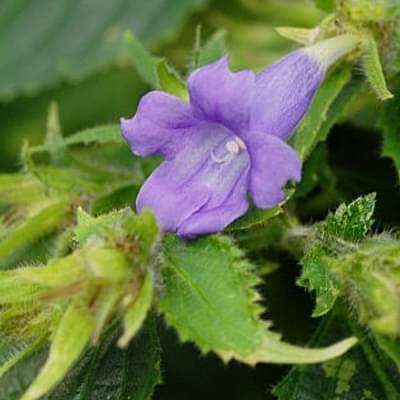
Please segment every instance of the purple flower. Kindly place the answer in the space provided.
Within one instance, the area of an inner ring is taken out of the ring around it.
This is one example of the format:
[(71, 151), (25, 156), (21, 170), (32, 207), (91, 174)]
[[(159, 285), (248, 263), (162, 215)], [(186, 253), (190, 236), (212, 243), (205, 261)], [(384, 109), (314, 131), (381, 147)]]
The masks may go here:
[(248, 193), (258, 208), (272, 208), (285, 199), (284, 187), (290, 181), (299, 181), (301, 177), (301, 161), (295, 151), (286, 142), (309, 107), (328, 67), (350, 49), (350, 45), (339, 47), (332, 46), (334, 38), (294, 52), (257, 74), (251, 71), (231, 72), (228, 65), (228, 57), (194, 71), (187, 80), (191, 103), (187, 104), (177, 98), (161, 91), (152, 91), (143, 97), (133, 119), (121, 119), (122, 132), (135, 154), (143, 156), (161, 155), (166, 159), (151, 175), (140, 190), (137, 199), (137, 211), (149, 206), (154, 211), (162, 228), (186, 238), (192, 238), (198, 235), (220, 231), (247, 211), (249, 206)]

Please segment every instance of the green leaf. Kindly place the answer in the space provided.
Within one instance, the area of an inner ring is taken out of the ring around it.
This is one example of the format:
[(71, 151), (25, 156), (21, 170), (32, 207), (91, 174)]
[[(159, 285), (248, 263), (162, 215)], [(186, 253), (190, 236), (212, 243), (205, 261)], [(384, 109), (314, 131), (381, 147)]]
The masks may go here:
[(300, 277), (297, 282), (301, 286), (311, 291), (315, 291), (316, 297), (316, 304), (312, 316), (317, 317), (324, 315), (331, 310), (336, 300), (340, 293), (340, 286), (338, 281), (337, 281), (322, 257), (324, 254), (323, 250), (316, 246), (309, 250), (301, 260), (302, 272)]
[(356, 242), (366, 237), (366, 235), (370, 232), (373, 222), (373, 214), (375, 209), (376, 197), (375, 192), (359, 198), (347, 205), (343, 204), (338, 207), (334, 214), (330, 213), (326, 219), (322, 226), (323, 234), (327, 236), (327, 238), (322, 240), (330, 241), (332, 237), (341, 239), (352, 242)]
[(175, 33), (182, 25), (184, 18), (191, 10), (205, 5), (205, 0), (172, 1), (158, 0), (150, 0), (144, 5), (140, 2), (133, 2), (129, 0), (122, 0), (94, 2), (72, 2), (68, 0), (38, 0), (33, 3), (29, 0), (7, 0), (2, 3), (1, 15), (2, 29), (0, 37), (0, 47), (2, 51), (2, 63), (0, 69), (0, 98), (10, 98), (21, 93), (33, 93), (67, 79), (75, 81), (88, 75), (111, 66), (123, 65), (130, 61), (123, 40), (123, 33), (128, 29), (133, 28), (137, 37), (144, 43), (152, 43)]
[(132, 339), (136, 334), (142, 325), (151, 306), (153, 297), (153, 280), (149, 272), (147, 273), (137, 294), (130, 305), (126, 309), (123, 321), (124, 325), (124, 333), (118, 341), (118, 346), (123, 348), (127, 346)]
[(344, 86), (342, 90), (332, 103), (327, 113), (325, 121), (322, 123), (319, 134), (319, 138), (318, 142), (327, 140), (328, 135), (332, 127), (346, 117), (348, 113), (353, 107), (356, 100), (363, 94), (365, 83), (363, 79), (359, 77), (352, 77), (350, 81)]
[(328, 117), (328, 113), (330, 108), (345, 86), (350, 80), (351, 74), (348, 68), (344, 69), (338, 69), (331, 73), (318, 91), (314, 99), (310, 109), (300, 124), (290, 142), (304, 161), (320, 141), (326, 139), (326, 128), (322, 129)]
[(253, 287), (259, 283), (252, 266), (241, 259), (241, 253), (227, 238), (215, 236), (199, 239), (193, 242), (185, 242), (170, 235), (164, 242), (164, 255), (165, 259), (162, 271), (165, 287), (159, 306), (169, 324), (176, 328), (182, 340), (193, 340), (203, 352), (212, 350), (219, 354), (222, 359), (227, 361), (233, 358), (252, 365), (259, 362), (300, 363), (317, 362), (334, 357), (344, 352), (355, 343), (353, 337), (324, 349), (306, 349), (282, 342), (279, 335), (268, 330), (269, 324), (263, 322), (260, 317), (262, 309), (256, 302), (259, 297)]
[(160, 89), (166, 92), (176, 96), (187, 102), (189, 98), (189, 94), (185, 82), (181, 78), (176, 70), (175, 70), (163, 59), (157, 63), (157, 73)]
[(319, 7), (322, 10), (329, 13), (334, 11), (335, 9), (336, 4), (335, 0), (314, 0), (314, 2), (318, 8)]
[(59, 160), (63, 157), (63, 140), (60, 122), (59, 119), (59, 112), (57, 104), (58, 103), (52, 102), (49, 107), (47, 119), (47, 125), (45, 141), (45, 145), (49, 150), (50, 155), (53, 162), (57, 162)]
[[(338, 296), (342, 294), (344, 283), (343, 279), (354, 279), (342, 273), (345, 268), (337, 268), (329, 257), (331, 255), (335, 257), (344, 255), (347, 251), (354, 251), (354, 243), (360, 242), (370, 232), (373, 222), (372, 216), (374, 212), (376, 195), (373, 193), (359, 198), (347, 205), (343, 204), (338, 207), (335, 213), (330, 213), (325, 220), (316, 228), (316, 236), (312, 242), (308, 243), (308, 247), (304, 256), (301, 260), (302, 270), (301, 276), (298, 281), (299, 285), (315, 292), (316, 298), (316, 305), (313, 313), (314, 317), (322, 316), (331, 310)], [(355, 280), (353, 284), (355, 288), (358, 284)], [(346, 265), (346, 261), (342, 260), (341, 264)]]
[(374, 91), (380, 100), (385, 100), (393, 98), (393, 94), (387, 88), (385, 79), (380, 60), (377, 44), (373, 36), (369, 35), (365, 35), (363, 38), (363, 47), (362, 45), (363, 52), (362, 56), (363, 64), (363, 68), (366, 75), (367, 79), (371, 86)]
[(35, 400), (40, 398), (55, 386), (64, 376), (81, 354), (89, 341), (93, 328), (93, 318), (90, 310), (87, 305), (78, 300), (70, 304), (60, 321), (57, 327), (52, 341), (48, 358), (45, 364), (29, 388), (22, 397), (21, 400)]
[(318, 27), (313, 29), (302, 28), (290, 27), (279, 27), (275, 29), (281, 36), (300, 44), (305, 45), (309, 45), (313, 43), (317, 37), (320, 31)]
[(282, 213), (283, 209), (279, 206), (269, 209), (263, 210), (265, 209), (259, 209), (252, 205), (250, 209), (246, 214), (235, 221), (228, 227), (228, 231), (235, 231), (246, 230), (253, 227), (258, 225), (262, 225), (272, 218)]
[(81, 209), (79, 209), (77, 214), (78, 224), (75, 230), (76, 240), (82, 245), (99, 239), (108, 241), (113, 244), (117, 240), (123, 244), (125, 239), (127, 245), (129, 245), (129, 239), (134, 239), (133, 241), (138, 248), (136, 250), (141, 250), (142, 254), (135, 253), (135, 257), (144, 257), (147, 261), (154, 244), (158, 241), (159, 230), (156, 219), (151, 210), (147, 209), (143, 210), (138, 216), (129, 207), (121, 210), (112, 212), (95, 217), (91, 216)]
[(32, 341), (27, 343), (23, 343), (19, 340), (18, 344), (14, 343), (10, 343), (12, 339), (7, 339), (4, 337), (0, 339), (0, 379), (11, 369), (18, 363), (27, 358), (35, 352), (44, 342), (46, 335), (43, 335)]
[(253, 227), (265, 224), (269, 220), (275, 217), (283, 212), (283, 206), (291, 197), (294, 193), (294, 189), (286, 189), (286, 198), (277, 206), (270, 209), (259, 209), (252, 205), (249, 210), (246, 214), (235, 221), (228, 227), (228, 231), (234, 232), (237, 231), (246, 230)]
[[(62, 146), (85, 145), (94, 144), (115, 143), (119, 143), (123, 141), (121, 134), (120, 127), (117, 125), (105, 125), (87, 129), (86, 129), (67, 137), (62, 139)], [(41, 145), (35, 146), (29, 149), (29, 153), (33, 154), (37, 152), (45, 151), (50, 152), (51, 148), (48, 143)]]
[(85, 400), (100, 399), (127, 400), (150, 400), (156, 385), (161, 383), (160, 360), (161, 351), (154, 318), (150, 316), (141, 330), (127, 348), (123, 350), (116, 346), (116, 338), (118, 331), (111, 326), (98, 347), (88, 353), (67, 376), (51, 395), (47, 396), (45, 400)]
[[(42, 345), (33, 350), (31, 353), (27, 354), (8, 370), (0, 379), (0, 391), (1, 395), (4, 400), (19, 400), (24, 392), (33, 380), (38, 371), (45, 361), (47, 353), (46, 350), (46, 346)], [(2, 348), (0, 351), (9, 351), (10, 353), (21, 350), (21, 343), (17, 348), (13, 347)]]
[(0, 177), (0, 205), (25, 204), (31, 204), (44, 199), (44, 187), (38, 179), (30, 175), (24, 174), (2, 174)]
[(397, 339), (395, 339), (375, 333), (374, 334), (374, 338), (379, 346), (381, 348), (397, 367), (399, 372), (400, 372), (400, 341)]
[(0, 244), (0, 269), (5, 269), (10, 267), (14, 264), (19, 261), (25, 250), (31, 245), (47, 235), (55, 231), (66, 222), (69, 217), (69, 208), (67, 204), (63, 203), (54, 203), (45, 207), (15, 229), (10, 232)]
[(134, 36), (131, 32), (125, 32), (125, 39), (133, 62), (139, 75), (143, 81), (155, 89), (160, 89), (181, 98), (182, 100), (187, 101), (189, 97), (186, 87), (186, 85), (177, 72), (171, 67), (170, 67), (165, 59), (161, 59), (152, 55)]
[(392, 159), (400, 180), (400, 120), (397, 115), (400, 115), (400, 85), (397, 83), (394, 99), (386, 103), (379, 125), (383, 132), (383, 155)]
[(227, 53), (226, 44), (226, 31), (223, 30), (219, 30), (212, 35), (200, 49), (198, 55), (198, 60), (196, 68), (198, 68), (216, 61), (222, 57)]
[(394, 400), (400, 397), (400, 375), (394, 371), (390, 361), (382, 353), (370, 335), (365, 335), (362, 329), (349, 320), (345, 314), (336, 310), (322, 322), (312, 342), (316, 345), (323, 345), (345, 335), (356, 334), (360, 339), (360, 345), (352, 349), (347, 353), (339, 358), (317, 365), (295, 367), (273, 391), (279, 400), (376, 400), (381, 399)]
[(139, 75), (142, 80), (149, 85), (154, 88), (159, 87), (159, 84), (157, 70), (157, 64), (159, 60), (158, 58), (151, 55), (150, 53), (142, 44), (133, 34), (133, 33), (129, 31), (125, 33), (124, 38), (127, 44), (130, 56)]

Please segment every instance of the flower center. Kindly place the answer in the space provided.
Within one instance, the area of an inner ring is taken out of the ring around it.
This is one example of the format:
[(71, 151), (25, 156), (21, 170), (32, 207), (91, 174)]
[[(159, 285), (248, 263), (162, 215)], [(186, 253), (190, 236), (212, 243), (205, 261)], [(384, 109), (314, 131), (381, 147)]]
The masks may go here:
[(215, 163), (222, 163), (230, 161), (236, 156), (239, 155), (242, 150), (246, 150), (246, 146), (242, 139), (241, 140), (238, 136), (234, 136), (233, 139), (228, 140), (225, 144), (225, 150), (228, 152), (222, 156), (217, 156), (214, 152), (213, 150), (211, 153), (211, 157)]

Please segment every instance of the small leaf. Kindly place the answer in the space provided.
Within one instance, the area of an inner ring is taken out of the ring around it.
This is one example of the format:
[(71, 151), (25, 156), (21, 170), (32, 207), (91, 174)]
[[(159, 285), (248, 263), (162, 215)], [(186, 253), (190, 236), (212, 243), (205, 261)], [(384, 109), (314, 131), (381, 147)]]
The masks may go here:
[(318, 91), (314, 99), (310, 109), (300, 124), (290, 142), (299, 154), (302, 159), (305, 160), (320, 140), (324, 140), (325, 138), (321, 136), (324, 131), (320, 132), (323, 125), (327, 119), (328, 113), (331, 106), (342, 90), (349, 81), (351, 77), (350, 71), (347, 69), (337, 69), (329, 75)]
[(380, 120), (379, 125), (383, 132), (383, 156), (390, 157), (393, 161), (395, 167), (400, 180), (400, 118), (398, 117), (400, 114), (400, 84), (397, 82), (396, 90), (394, 99), (386, 103), (385, 106), (384, 111)]
[[(63, 138), (62, 143), (63, 146), (85, 145), (94, 144), (117, 143), (122, 143), (123, 140), (120, 129), (118, 125), (104, 125), (96, 127), (87, 129), (78, 132), (70, 136)], [(33, 154), (41, 152), (51, 152), (51, 147), (46, 143), (42, 145), (34, 146), (28, 149), (29, 154)]]
[(97, 239), (106, 240), (112, 243), (116, 240), (122, 241), (121, 245), (126, 244), (129, 248), (129, 245), (135, 245), (139, 251), (135, 251), (136, 262), (140, 263), (149, 260), (150, 253), (158, 239), (159, 234), (159, 230), (156, 219), (151, 210), (147, 209), (143, 210), (140, 215), (136, 215), (129, 207), (121, 210), (108, 213), (95, 218), (91, 216), (81, 209), (78, 209), (78, 225), (75, 230), (76, 240), (82, 245), (88, 243)]
[(228, 231), (237, 231), (249, 229), (255, 226), (264, 224), (270, 219), (282, 213), (283, 209), (279, 206), (264, 210), (265, 209), (259, 209), (253, 206), (246, 214), (234, 222), (228, 227)]
[(276, 30), (281, 36), (300, 44), (305, 45), (310, 45), (314, 43), (320, 32), (319, 27), (311, 29), (302, 28), (288, 27), (277, 27)]
[(136, 334), (142, 325), (151, 306), (153, 294), (153, 281), (149, 272), (147, 273), (139, 290), (135, 297), (126, 309), (123, 321), (124, 327), (124, 332), (118, 341), (118, 346), (123, 348), (126, 347), (131, 340)]
[(188, 101), (189, 97), (185, 82), (181, 79), (178, 73), (163, 59), (157, 63), (157, 73), (160, 89), (166, 92), (176, 96), (186, 102)]
[(207, 65), (216, 61), (222, 57), (227, 53), (226, 46), (226, 31), (222, 30), (219, 30), (212, 35), (200, 49), (198, 53), (198, 62), (196, 68), (203, 67), (201, 66)]
[(38, 399), (54, 387), (64, 376), (81, 354), (89, 341), (93, 328), (93, 318), (89, 309), (86, 305), (79, 301), (75, 301), (68, 306), (57, 327), (52, 341), (48, 358), (45, 364), (38, 375), (29, 388), (22, 397), (21, 400), (34, 400)]
[(363, 39), (363, 47), (362, 45), (363, 52), (362, 56), (363, 64), (363, 68), (366, 75), (367, 79), (371, 86), (374, 91), (380, 100), (386, 100), (392, 98), (393, 94), (389, 91), (387, 87), (379, 56), (379, 53), (376, 41), (371, 35), (365, 35)]
[(283, 212), (283, 205), (286, 204), (294, 193), (294, 189), (286, 189), (286, 197), (278, 206), (268, 209), (259, 209), (252, 205), (249, 210), (246, 214), (235, 221), (229, 226), (227, 230), (233, 232), (237, 231), (246, 230), (252, 227), (265, 224), (269, 220), (275, 217)]
[(312, 315), (314, 317), (319, 317), (325, 314), (331, 310), (340, 293), (340, 286), (324, 260), (323, 256), (324, 254), (323, 250), (316, 246), (307, 252), (305, 256), (301, 259), (302, 271), (301, 276), (297, 282), (300, 286), (306, 288), (310, 291), (315, 291), (316, 297), (316, 305)]
[(332, 237), (341, 239), (352, 242), (357, 242), (364, 238), (369, 232), (374, 221), (372, 217), (375, 209), (376, 197), (376, 193), (371, 193), (371, 194), (361, 197), (347, 205), (341, 204), (334, 214), (329, 214), (323, 224), (323, 231), (324, 235), (327, 235), (327, 241), (331, 240)]
[(52, 161), (56, 162), (62, 158), (63, 154), (63, 140), (60, 122), (59, 119), (59, 112), (57, 103), (52, 102), (49, 107), (47, 119), (47, 125), (45, 141), (45, 145), (48, 149), (51, 156)]
[(138, 40), (133, 34), (133, 33), (129, 31), (125, 33), (124, 37), (127, 44), (130, 56), (141, 79), (152, 87), (155, 88), (159, 87), (159, 83), (157, 73), (157, 67), (158, 59), (150, 54), (147, 50)]

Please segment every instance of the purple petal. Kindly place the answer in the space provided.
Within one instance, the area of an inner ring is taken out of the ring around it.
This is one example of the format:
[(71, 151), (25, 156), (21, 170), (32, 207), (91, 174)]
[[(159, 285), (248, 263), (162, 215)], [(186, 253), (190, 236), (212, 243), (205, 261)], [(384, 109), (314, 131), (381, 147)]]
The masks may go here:
[(169, 159), (174, 157), (181, 147), (183, 138), (191, 127), (196, 123), (191, 113), (190, 107), (182, 102), (177, 98), (168, 94), (158, 91), (152, 91), (147, 94), (141, 99), (136, 113), (134, 117), (130, 119), (121, 119), (121, 124), (122, 134), (131, 147), (133, 152), (140, 155), (145, 156), (157, 154), (162, 155)]
[(182, 237), (188, 239), (201, 235), (211, 233), (222, 231), (227, 226), (236, 219), (245, 214), (249, 206), (246, 194), (247, 194), (248, 180), (248, 168), (247, 168), (237, 182), (225, 201), (217, 207), (211, 208), (207, 205), (196, 212), (183, 222), (179, 227), (177, 232)]
[(277, 136), (285, 140), (289, 137), (310, 106), (314, 95), (324, 77), (324, 68), (320, 65), (316, 59), (299, 50), (292, 53), (281, 60), (265, 69), (258, 74), (256, 78), (256, 87), (255, 94), (251, 109), (250, 127), (251, 131), (261, 131), (271, 135)]
[(250, 184), (249, 188), (255, 205), (260, 208), (272, 208), (286, 198), (283, 189), (288, 181), (299, 181), (301, 177), (301, 161), (298, 155), (293, 148), (277, 137), (260, 132), (252, 132), (248, 135), (247, 144), (251, 161)]
[[(231, 133), (221, 125), (208, 123), (204, 123), (191, 129), (187, 140), (178, 155), (172, 160), (166, 161), (157, 168), (142, 187), (137, 199), (137, 209), (150, 208), (154, 211), (162, 228), (167, 231), (175, 231), (191, 216), (201, 209), (208, 211), (222, 206), (229, 198), (241, 177), (249, 165), (248, 153), (244, 151), (233, 159), (221, 163), (215, 162), (215, 157), (220, 157), (227, 141), (232, 138)], [(234, 211), (240, 215), (245, 211)], [(185, 231), (190, 236), (190, 228)], [(234, 207), (229, 202), (228, 207)], [(227, 215), (226, 219), (232, 218)]]
[(255, 74), (251, 71), (243, 71), (236, 73), (232, 73), (229, 69), (227, 55), (215, 63), (208, 65), (193, 72), (188, 79), (188, 87), (190, 95), (190, 100), (194, 115), (201, 120), (220, 123), (232, 130), (236, 134), (248, 128), (251, 102), (254, 94), (255, 82)]

